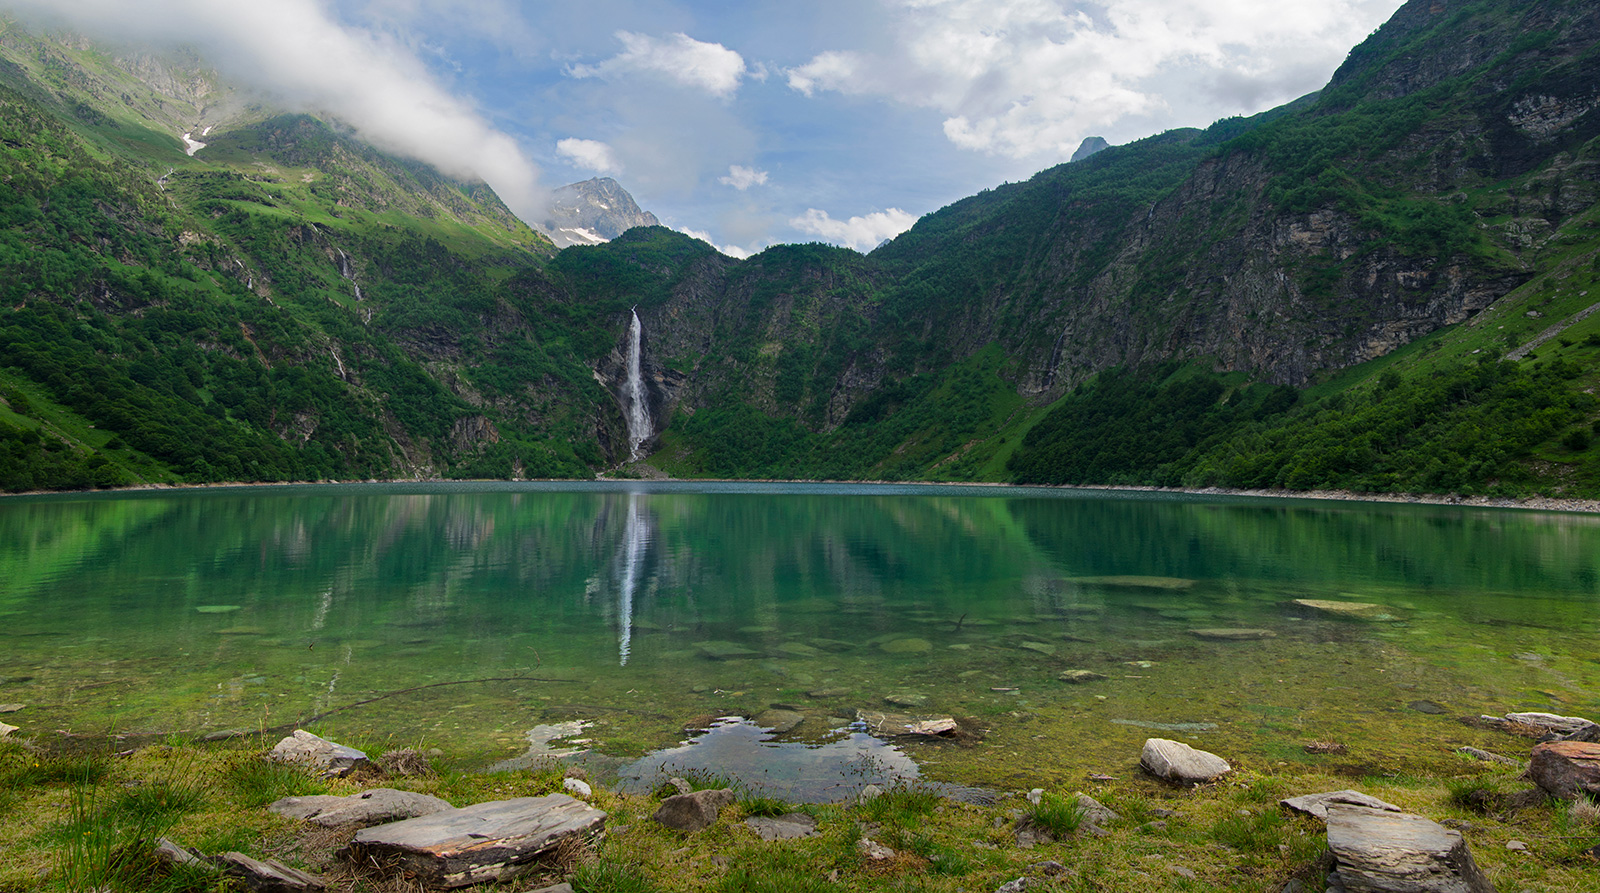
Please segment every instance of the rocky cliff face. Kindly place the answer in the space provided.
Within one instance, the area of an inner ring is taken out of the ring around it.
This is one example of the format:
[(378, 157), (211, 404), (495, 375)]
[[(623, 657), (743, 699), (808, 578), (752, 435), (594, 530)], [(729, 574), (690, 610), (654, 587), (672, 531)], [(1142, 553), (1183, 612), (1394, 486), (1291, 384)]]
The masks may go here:
[(706, 258), (665, 273), (663, 298), (641, 308), (662, 407), (699, 411), (737, 401), (823, 432), (837, 426), (866, 399), (915, 375), (934, 375), (996, 343), (1010, 359), (1001, 371), (1024, 398), (1045, 402), (1108, 367), (1197, 359), (1265, 381), (1295, 385), (1390, 352), (1441, 327), (1468, 320), (1534, 275), (1564, 230), (1595, 207), (1600, 176), (1600, 11), (1588, 3), (1414, 0), (1352, 55), (1326, 90), (1274, 113), (1115, 147), (944, 208), (868, 258), (775, 249), (743, 263)]
[(596, 178), (562, 187), (552, 194), (547, 218), (542, 227), (559, 249), (573, 245), (592, 245), (614, 239), (633, 227), (660, 225), (660, 221), (652, 214), (641, 209), (630, 194), (612, 178)]

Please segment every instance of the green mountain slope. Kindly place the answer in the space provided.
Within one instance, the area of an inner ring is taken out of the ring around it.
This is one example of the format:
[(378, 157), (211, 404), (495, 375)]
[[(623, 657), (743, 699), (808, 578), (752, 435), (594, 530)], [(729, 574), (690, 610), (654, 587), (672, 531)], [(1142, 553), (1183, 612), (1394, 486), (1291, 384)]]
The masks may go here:
[[(405, 477), (473, 474), (585, 476), (600, 459), (591, 434), (607, 400), (574, 356), (553, 357), (533, 345), (529, 322), (503, 294), (506, 279), (551, 254), (549, 242), (516, 219), (486, 186), (453, 181), (422, 165), (385, 156), (315, 119), (223, 110), (205, 104), (220, 92), (205, 74), (166, 60), (117, 58), (88, 44), (23, 34), (11, 25), (0, 42), (9, 60), (0, 82), (0, 174), (11, 187), (0, 196), (0, 268), (7, 299), (0, 313), (0, 486), (16, 489), (179, 481)], [(219, 120), (194, 158), (167, 129), (210, 117)], [(151, 86), (139, 74), (160, 85), (185, 84), (193, 102)]]
[[(0, 31), (0, 173), (16, 186), (0, 207), (0, 486), (11, 489), (233, 479), (586, 476), (627, 458), (621, 403), (630, 312), (640, 315), (655, 467), (683, 475), (1600, 494), (1594, 389), (1600, 385), (1600, 63), (1600, 8), (1565, 0), (1414, 0), (1352, 53), (1325, 90), (1259, 116), (1157, 135), (951, 204), (868, 256), (822, 245), (778, 246), (741, 262), (664, 227), (637, 228), (606, 244), (555, 252), (487, 189), (377, 151), (317, 117), (282, 114), (218, 83), (199, 60), (119, 55), (66, 36)], [(201, 134), (207, 146), (187, 156), (181, 134)]]

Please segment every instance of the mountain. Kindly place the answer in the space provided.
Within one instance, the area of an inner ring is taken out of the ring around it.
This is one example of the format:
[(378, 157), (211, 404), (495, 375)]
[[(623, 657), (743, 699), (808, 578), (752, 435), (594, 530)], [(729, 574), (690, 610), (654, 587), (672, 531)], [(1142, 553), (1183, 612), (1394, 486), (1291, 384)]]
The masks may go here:
[(1073, 162), (1077, 162), (1088, 158), (1108, 148), (1110, 144), (1102, 137), (1096, 136), (1085, 138), (1069, 160)]
[(639, 208), (632, 196), (616, 181), (608, 177), (591, 179), (562, 187), (552, 193), (547, 217), (543, 224), (543, 229), (559, 249), (574, 245), (594, 245), (616, 238), (629, 229), (641, 226), (657, 226), (661, 223), (654, 215)]
[[(1600, 495), (1600, 400), (1600, 8), (1561, 0), (1413, 0), (1352, 53), (1325, 89), (1272, 111), (1119, 145), (953, 203), (867, 255), (819, 244), (776, 246), (742, 262), (658, 225), (609, 179), (568, 186), (565, 224), (610, 241), (560, 251), (513, 217), (492, 191), (366, 146), (335, 121), (279, 111), (217, 81), (199, 60), (111, 53), (66, 36), (0, 35), (0, 173), (10, 184), (0, 208), (0, 487), (90, 487), (145, 481), (582, 476), (626, 462), (629, 434), (622, 412), (632, 313), (639, 314), (652, 465), (678, 476), (963, 480)], [(183, 133), (207, 145), (186, 155)]]

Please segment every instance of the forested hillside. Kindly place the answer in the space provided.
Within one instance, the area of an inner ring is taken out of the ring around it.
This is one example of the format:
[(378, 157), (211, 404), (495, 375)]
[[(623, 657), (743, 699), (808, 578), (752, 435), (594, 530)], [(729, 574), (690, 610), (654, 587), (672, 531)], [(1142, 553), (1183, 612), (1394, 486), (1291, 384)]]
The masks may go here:
[[(559, 251), (513, 216), (490, 189), (372, 149), (329, 120), (278, 112), (217, 81), (200, 60), (118, 54), (70, 36), (0, 32), (0, 286), (0, 487), (11, 490), (189, 481), (584, 476), (630, 472), (620, 401), (630, 309), (643, 321), (643, 365), (655, 429), (648, 465), (678, 476), (967, 480), (1600, 495), (1595, 391), (1600, 379), (1600, 161), (1600, 8), (1575, 0), (1430, 0), (1410, 3), (1352, 54), (1324, 91), (1262, 115), (1152, 136), (976, 195), (934, 213), (871, 255), (820, 245), (777, 246), (741, 262), (665, 227), (636, 228), (606, 244)], [(190, 156), (181, 136), (193, 130), (206, 144)]]

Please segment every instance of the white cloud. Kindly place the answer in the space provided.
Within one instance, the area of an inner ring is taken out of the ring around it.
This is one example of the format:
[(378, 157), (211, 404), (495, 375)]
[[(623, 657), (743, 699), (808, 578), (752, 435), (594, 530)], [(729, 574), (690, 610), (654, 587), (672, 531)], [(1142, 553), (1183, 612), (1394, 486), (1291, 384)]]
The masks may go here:
[(765, 185), (768, 181), (769, 175), (767, 171), (762, 171), (738, 165), (731, 165), (729, 169), (729, 175), (718, 178), (720, 183), (731, 186), (740, 191), (745, 191), (754, 185)]
[(573, 161), (574, 165), (581, 169), (603, 174), (621, 172), (622, 168), (611, 146), (604, 142), (584, 139), (568, 138), (557, 142), (557, 153)]
[(817, 236), (826, 241), (852, 248), (863, 253), (869, 252), (885, 239), (891, 238), (909, 229), (919, 218), (896, 207), (863, 216), (856, 216), (843, 221), (835, 220), (825, 211), (811, 208), (803, 215), (789, 220), (789, 224), (802, 232)]
[(757, 252), (733, 245), (724, 246), (718, 245), (711, 235), (704, 231), (685, 228), (678, 230), (686, 235), (704, 242), (723, 254), (741, 260), (752, 256)]
[(898, 12), (899, 24), (889, 48), (872, 53), (832, 49), (787, 72), (789, 87), (808, 96), (824, 91), (878, 96), (943, 112), (945, 137), (961, 148), (1017, 158), (1060, 158), (1069, 155), (1084, 136), (1107, 132), (1128, 119), (1166, 119), (1177, 105), (1196, 118), (1178, 123), (1204, 126), (1215, 117), (1252, 112), (1318, 88), (1350, 48), (1395, 10), (1401, 0), (1345, 0), (1292, 4), (1269, 0), (891, 0)]
[(680, 32), (660, 39), (627, 31), (618, 31), (615, 36), (623, 43), (624, 51), (596, 65), (574, 64), (567, 69), (567, 75), (577, 78), (612, 78), (619, 75), (644, 73), (665, 76), (680, 85), (704, 90), (716, 96), (725, 98), (735, 93), (747, 71), (746, 63), (740, 54), (719, 44), (697, 41)]
[(340, 24), (318, 0), (275, 0), (271, 4), (206, 0), (147, 0), (133, 5), (122, 0), (12, 0), (12, 9), (38, 13), (48, 21), (63, 22), (89, 35), (112, 41), (137, 40), (163, 45), (185, 44), (196, 48), (227, 77), (254, 87), (290, 109), (328, 114), (353, 127), (365, 139), (386, 150), (423, 161), (453, 176), (484, 179), (525, 220), (541, 219), (545, 192), (538, 187), (538, 171), (514, 139), (490, 125), (470, 104), (442, 88), (412, 50), (388, 36)]
[(855, 80), (862, 65), (862, 57), (855, 53), (836, 51), (826, 51), (815, 56), (810, 62), (796, 68), (786, 70), (788, 86), (808, 96), (812, 96), (819, 90), (832, 90), (844, 92), (856, 92)]

